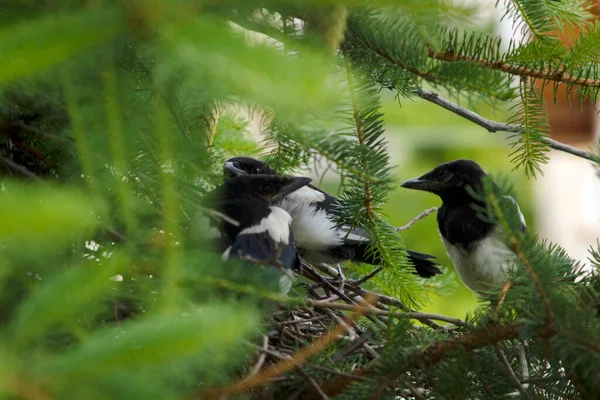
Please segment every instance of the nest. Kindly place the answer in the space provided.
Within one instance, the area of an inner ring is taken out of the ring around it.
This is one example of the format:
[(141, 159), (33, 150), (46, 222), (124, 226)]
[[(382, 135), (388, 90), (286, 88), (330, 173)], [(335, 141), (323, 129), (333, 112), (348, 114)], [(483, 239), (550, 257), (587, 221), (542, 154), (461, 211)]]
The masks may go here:
[[(267, 385), (272, 390), (282, 389), (287, 399), (328, 399), (327, 395), (315, 375), (327, 379), (340, 377), (352, 382), (362, 378), (354, 373), (379, 356), (379, 352), (384, 343), (372, 330), (357, 323), (356, 319), (361, 316), (384, 328), (391, 316), (415, 319), (433, 329), (447, 329), (433, 320), (441, 320), (456, 325), (464, 325), (463, 321), (439, 315), (421, 313), (407, 308), (399, 300), (364, 289), (362, 285), (380, 271), (379, 268), (359, 280), (345, 280), (336, 269), (323, 265), (317, 268), (303, 262), (301, 274), (308, 280), (303, 283), (307, 290), (307, 306), (291, 309), (282, 309), (272, 314), (272, 329), (263, 338), (262, 345), (251, 344), (257, 351), (250, 373), (241, 383), (247, 382), (248, 388)], [(344, 364), (346, 371), (341, 371), (321, 365), (306, 363), (307, 359), (334, 343), (338, 343), (337, 351), (329, 357), (330, 364)], [(264, 391), (254, 392), (255, 398), (264, 398)]]

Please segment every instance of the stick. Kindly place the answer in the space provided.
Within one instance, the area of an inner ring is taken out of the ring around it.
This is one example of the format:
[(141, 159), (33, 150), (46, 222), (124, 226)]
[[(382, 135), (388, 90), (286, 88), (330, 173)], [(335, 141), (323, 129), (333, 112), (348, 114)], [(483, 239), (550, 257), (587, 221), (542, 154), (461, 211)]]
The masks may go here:
[[(463, 117), (487, 130), (491, 133), (498, 132), (507, 132), (522, 133), (523, 129), (522, 125), (502, 123), (487, 119), (468, 109), (443, 98), (437, 93), (426, 90), (419, 89), (411, 92), (422, 98), (440, 106), (458, 115)], [(592, 153), (566, 144), (552, 139), (548, 137), (542, 137), (542, 141), (549, 145), (553, 149), (565, 152), (600, 164), (600, 156)]]

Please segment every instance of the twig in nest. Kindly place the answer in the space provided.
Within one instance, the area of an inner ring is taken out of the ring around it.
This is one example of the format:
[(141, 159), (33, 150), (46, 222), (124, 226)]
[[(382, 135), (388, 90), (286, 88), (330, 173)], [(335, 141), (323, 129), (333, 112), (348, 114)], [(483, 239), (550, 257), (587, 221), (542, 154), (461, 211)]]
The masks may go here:
[[(371, 314), (393, 316), (399, 318), (406, 318), (419, 320), (426, 319), (432, 319), (451, 323), (458, 326), (466, 326), (467, 324), (465, 321), (458, 319), (436, 314), (415, 312), (400, 312), (377, 309), (378, 308), (371, 307), (363, 312), (366, 314), (373, 313)], [(313, 307), (345, 310), (352, 311), (357, 311), (359, 307), (347, 304), (326, 302), (313, 300), (309, 302)]]
[[(257, 374), (260, 370), (265, 362), (267, 353), (263, 351), (261, 351), (257, 362), (248, 376), (249, 377), (251, 377)], [(269, 339), (267, 335), (263, 336), (263, 349), (260, 350), (268, 349)]]
[(374, 270), (360, 279), (355, 281), (348, 281), (347, 283), (352, 286), (359, 286), (372, 278), (383, 269), (381, 268), (383, 267), (379, 267)]
[[(296, 369), (310, 384), (317, 392), (320, 396), (322, 400), (329, 400), (329, 397), (328, 397), (320, 386), (302, 367), (298, 366)], [(300, 390), (298, 394), (302, 394)]]
[(6, 166), (15, 171), (33, 180), (37, 181), (41, 181), (43, 180), (34, 173), (25, 167), (5, 157), (0, 157), (0, 162), (4, 163)]
[(426, 217), (434, 212), (438, 210), (438, 207), (433, 207), (431, 208), (426, 210), (420, 213), (419, 215), (412, 219), (405, 225), (395, 228), (396, 232), (404, 231), (407, 230), (418, 221)]
[[(240, 393), (265, 384), (272, 378), (279, 376), (301, 365), (311, 356), (330, 346), (345, 330), (345, 326), (337, 325), (333, 330), (326, 335), (318, 338), (291, 356), (291, 359), (282, 361), (266, 369), (263, 374), (258, 375), (236, 382), (224, 388), (215, 390), (208, 393), (202, 393), (196, 398), (217, 398), (223, 395), (227, 395)], [(365, 299), (366, 304), (354, 308), (355, 313), (346, 318), (344, 322), (348, 324), (352, 323), (355, 319), (367, 312), (371, 306), (376, 300), (371, 297)]]

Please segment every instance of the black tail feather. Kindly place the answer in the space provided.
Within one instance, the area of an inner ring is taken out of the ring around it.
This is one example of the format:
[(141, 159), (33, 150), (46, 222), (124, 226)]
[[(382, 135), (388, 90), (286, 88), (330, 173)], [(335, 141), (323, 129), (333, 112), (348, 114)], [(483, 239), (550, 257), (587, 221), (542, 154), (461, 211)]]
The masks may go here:
[(429, 278), (434, 276), (438, 274), (442, 274), (442, 271), (438, 268), (436, 263), (432, 260), (436, 257), (426, 254), (407, 250), (407, 253), (411, 262), (414, 266), (417, 274), (424, 278)]
[[(415, 269), (415, 273), (424, 278), (430, 278), (438, 274), (442, 274), (442, 272), (434, 261), (435, 257), (427, 254), (407, 250), (409, 260), (413, 265)], [(350, 256), (345, 259), (350, 258), (354, 261), (375, 265), (379, 265), (382, 261), (377, 257), (375, 257), (367, 251), (369, 244), (367, 243), (360, 243), (362, 244), (346, 245), (337, 249), (343, 249), (347, 252), (354, 253)]]

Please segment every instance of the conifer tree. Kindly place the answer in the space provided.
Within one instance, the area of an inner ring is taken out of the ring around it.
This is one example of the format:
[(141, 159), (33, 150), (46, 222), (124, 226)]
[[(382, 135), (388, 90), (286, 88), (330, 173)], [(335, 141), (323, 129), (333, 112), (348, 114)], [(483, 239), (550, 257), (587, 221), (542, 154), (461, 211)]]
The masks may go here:
[[(459, 27), (455, 20), (474, 16), (471, 8), (440, 0), (402, 1), (282, 1), (224, 0), (70, 1), (14, 0), (2, 5), (0, 35), (0, 177), (0, 330), (2, 338), (0, 389), (4, 398), (33, 399), (78, 398), (85, 399), (300, 398), (305, 399), (498, 398), (511, 394), (525, 398), (600, 398), (600, 278), (586, 272), (560, 246), (520, 232), (497, 199), (502, 194), (488, 187), (480, 217), (500, 222), (519, 264), (502, 288), (483, 294), (478, 312), (464, 320), (419, 312), (430, 291), (444, 286), (444, 278), (429, 286), (411, 272), (400, 233), (390, 225), (381, 211), (390, 190), (398, 184), (391, 173), (380, 99), (382, 89), (400, 98), (430, 101), (493, 132), (506, 132), (514, 166), (533, 180), (539, 175), (550, 147), (599, 164), (600, 155), (551, 140), (541, 88), (565, 86), (581, 100), (596, 103), (600, 86), (600, 31), (590, 0), (507, 0), (497, 4), (524, 34), (524, 40), (503, 46), (497, 35)], [(344, 286), (335, 281), (335, 268), (305, 264), (288, 296), (278, 294), (274, 270), (233, 261), (225, 262), (207, 245), (211, 222), (223, 218), (205, 205), (204, 196), (222, 182), (222, 163), (232, 155), (262, 156), (280, 173), (291, 173), (322, 156), (341, 177), (342, 221), (368, 230), (374, 239), (370, 250), (382, 260), (381, 268), (362, 266), (352, 269)], [(510, 121), (490, 121), (457, 104), (461, 98), (513, 106)], [(264, 140), (256, 141), (239, 109), (262, 115)], [(559, 38), (561, 30), (576, 26), (581, 33), (568, 47)], [(600, 250), (590, 249), (591, 264), (600, 267)]]

